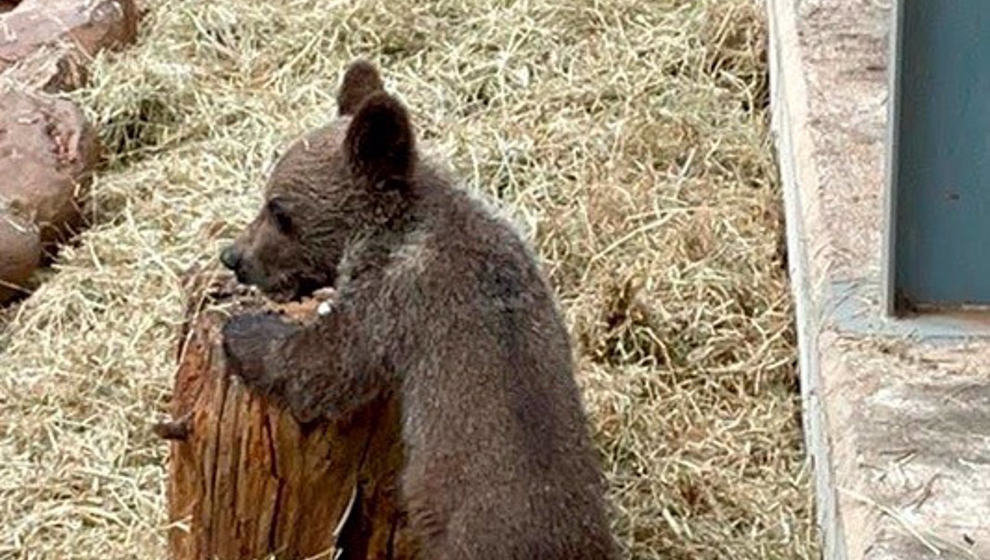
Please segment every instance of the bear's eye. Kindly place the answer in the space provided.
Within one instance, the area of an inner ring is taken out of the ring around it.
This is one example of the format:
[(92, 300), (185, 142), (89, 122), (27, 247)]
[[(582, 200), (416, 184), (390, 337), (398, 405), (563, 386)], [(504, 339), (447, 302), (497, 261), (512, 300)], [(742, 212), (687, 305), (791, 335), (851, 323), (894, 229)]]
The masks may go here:
[(276, 228), (283, 234), (287, 234), (291, 232), (292, 228), (292, 221), (281, 200), (274, 198), (269, 200), (266, 206), (268, 214)]

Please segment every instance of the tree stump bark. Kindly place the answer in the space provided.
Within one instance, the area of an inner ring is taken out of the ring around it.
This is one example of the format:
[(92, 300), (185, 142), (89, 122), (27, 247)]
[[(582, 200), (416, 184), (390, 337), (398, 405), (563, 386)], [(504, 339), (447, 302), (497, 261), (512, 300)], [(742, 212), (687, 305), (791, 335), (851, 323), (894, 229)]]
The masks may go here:
[[(233, 560), (274, 557), (281, 559), (339, 558), (401, 559), (415, 557), (396, 492), (396, 479), (402, 463), (397, 402), (380, 402), (343, 423), (320, 422), (301, 427), (287, 410), (251, 392), (226, 367), (220, 331), (228, 315), (273, 306), (256, 297), (241, 298), (224, 309), (211, 304), (207, 282), (196, 281), (179, 350), (179, 362), (171, 405), (172, 421), (155, 426), (157, 434), (170, 440), (168, 503), (171, 524), (168, 545), (172, 560)], [(277, 311), (294, 320), (311, 320), (316, 312), (316, 303), (282, 307)], [(218, 299), (232, 299), (229, 293)]]

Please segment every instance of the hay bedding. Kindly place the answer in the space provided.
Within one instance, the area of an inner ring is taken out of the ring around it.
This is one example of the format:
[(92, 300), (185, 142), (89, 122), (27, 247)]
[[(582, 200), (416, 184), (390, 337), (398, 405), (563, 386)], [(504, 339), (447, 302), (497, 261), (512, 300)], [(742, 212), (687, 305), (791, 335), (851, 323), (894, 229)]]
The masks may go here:
[(768, 140), (764, 8), (758, 0), (575, 0), (388, 2), (175, 1), (149, 3), (138, 46), (98, 61), (90, 88), (76, 93), (115, 154), (91, 195), (94, 226), (45, 273), (34, 296), (0, 314), (0, 558), (158, 558), (164, 552), (164, 446), (148, 429), (166, 403), (173, 369), (173, 328), (182, 313), (179, 271), (210, 260), (256, 210), (265, 170), (288, 138), (325, 120), (334, 109), (333, 93), (343, 64), (360, 54), (382, 65), (389, 85), (412, 107), (420, 135), (463, 176), (465, 186), (507, 201), (530, 226), (578, 345), (581, 379), (609, 477), (616, 535), (632, 558), (815, 558), (818, 554), (811, 495), (801, 443), (790, 303), (776, 245), (781, 198)]

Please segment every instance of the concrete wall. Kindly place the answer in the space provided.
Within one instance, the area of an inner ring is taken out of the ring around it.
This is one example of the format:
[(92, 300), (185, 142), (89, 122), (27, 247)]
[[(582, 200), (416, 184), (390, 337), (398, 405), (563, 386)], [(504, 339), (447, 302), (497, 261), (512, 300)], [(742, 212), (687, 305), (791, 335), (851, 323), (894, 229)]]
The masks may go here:
[(884, 171), (888, 85), (887, 60), (890, 5), (874, 0), (768, 0), (773, 126), (785, 196), (790, 273), (796, 303), (806, 440), (815, 471), (818, 513), (825, 540), (826, 559), (921, 559), (990, 558), (990, 490), (990, 369), (990, 345), (983, 336), (990, 331), (982, 318), (943, 316), (887, 320), (881, 310)]

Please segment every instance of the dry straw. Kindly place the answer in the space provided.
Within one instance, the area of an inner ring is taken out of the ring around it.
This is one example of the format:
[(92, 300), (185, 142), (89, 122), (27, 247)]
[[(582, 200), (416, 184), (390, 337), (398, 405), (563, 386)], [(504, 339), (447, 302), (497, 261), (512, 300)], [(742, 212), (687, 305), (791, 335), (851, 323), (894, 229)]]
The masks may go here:
[(533, 241), (559, 294), (577, 345), (580, 375), (610, 483), (616, 535), (632, 558), (816, 558), (812, 502), (801, 441), (790, 301), (778, 249), (780, 197), (767, 129), (766, 27), (760, 0), (557, 0), (395, 2), (150, 1), (138, 46), (97, 61), (90, 88), (75, 93), (115, 154), (91, 191), (93, 226), (40, 277), (36, 293), (0, 316), (0, 558), (161, 558), (164, 552), (164, 446), (148, 427), (165, 409), (173, 371), (173, 329), (182, 312), (179, 270), (209, 261), (256, 210), (266, 167), (289, 138), (326, 120), (334, 110), (333, 93), (345, 62), (361, 54), (383, 66), (389, 88), (410, 104), (420, 136), (463, 177), (464, 186), (504, 200), (533, 228)]

